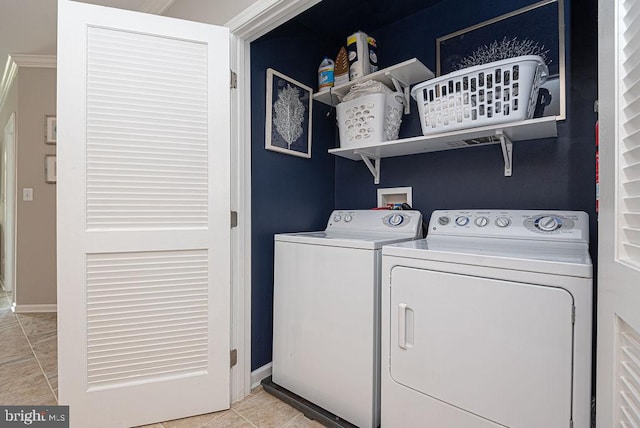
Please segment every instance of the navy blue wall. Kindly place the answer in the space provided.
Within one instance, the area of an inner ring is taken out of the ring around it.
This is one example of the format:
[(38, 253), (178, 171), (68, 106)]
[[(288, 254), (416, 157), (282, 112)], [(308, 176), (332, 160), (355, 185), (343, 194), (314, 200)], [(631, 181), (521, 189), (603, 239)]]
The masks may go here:
[[(380, 187), (413, 186), (413, 206), (428, 218), (434, 209), (480, 208), (584, 210), (591, 216), (591, 257), (596, 257), (596, 222), (594, 197), (595, 155), (593, 102), (597, 97), (597, 0), (583, 1), (573, 10), (565, 0), (567, 30), (567, 120), (558, 124), (559, 138), (514, 143), (513, 177), (503, 177), (504, 166), (500, 149), (497, 145), (383, 159), (380, 186), (374, 185), (371, 174), (362, 162), (327, 158), (326, 148), (336, 147), (334, 113), (330, 120), (314, 117), (314, 150), (312, 163), (264, 151), (264, 90), (265, 68), (271, 66), (315, 87), (316, 68), (323, 54), (334, 52), (347, 34), (338, 34), (334, 40), (316, 41), (320, 49), (305, 44), (314, 33), (292, 25), (267, 40), (252, 44), (253, 138), (253, 273), (252, 370), (271, 361), (272, 278), (273, 248), (272, 234), (281, 231), (323, 229), (331, 208), (366, 209), (376, 205), (376, 190)], [(445, 0), (429, 8), (382, 28), (360, 27), (378, 39), (380, 64), (385, 67), (415, 56), (435, 72), (435, 39), (534, 2), (530, 0), (477, 1), (473, 0)], [(272, 214), (262, 219), (262, 209), (295, 204), (300, 217), (295, 225)], [(400, 136), (405, 137), (422, 134), (413, 101), (412, 114), (404, 117)], [(293, 55), (284, 50), (304, 46)], [(316, 102), (313, 107), (317, 113), (323, 106)], [(326, 192), (335, 190), (335, 202)]]
[(312, 159), (307, 159), (265, 150), (266, 68), (272, 68), (316, 90), (317, 68), (323, 56), (323, 41), (303, 28), (288, 25), (286, 29), (276, 30), (251, 45), (252, 141), (252, 321), (252, 371), (271, 361), (272, 346), (273, 268), (273, 235), (277, 233), (318, 230), (323, 230), (334, 204), (334, 158), (327, 153), (328, 143), (334, 140), (333, 120), (327, 117), (328, 107), (318, 103), (313, 104), (313, 116)]

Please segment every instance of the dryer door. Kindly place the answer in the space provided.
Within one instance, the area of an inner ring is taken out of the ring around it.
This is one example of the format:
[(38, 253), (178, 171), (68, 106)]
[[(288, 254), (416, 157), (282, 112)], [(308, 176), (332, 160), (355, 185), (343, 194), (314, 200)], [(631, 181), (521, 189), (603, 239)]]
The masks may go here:
[(572, 320), (573, 298), (565, 289), (402, 267), (394, 267), (391, 278), (391, 328), (390, 341), (391, 377), (398, 383), (491, 421), (511, 427), (568, 427), (571, 417), (573, 324)]

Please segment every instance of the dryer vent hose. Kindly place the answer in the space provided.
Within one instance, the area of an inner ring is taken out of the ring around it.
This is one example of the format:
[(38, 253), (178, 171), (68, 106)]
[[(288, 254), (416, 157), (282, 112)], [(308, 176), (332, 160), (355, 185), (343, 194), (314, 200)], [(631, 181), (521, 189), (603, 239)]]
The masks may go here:
[[(425, 238), (427, 234), (428, 229), (428, 225), (425, 221), (423, 215), (422, 220), (422, 237)], [(404, 210), (415, 210), (407, 203), (402, 203), (399, 209)]]

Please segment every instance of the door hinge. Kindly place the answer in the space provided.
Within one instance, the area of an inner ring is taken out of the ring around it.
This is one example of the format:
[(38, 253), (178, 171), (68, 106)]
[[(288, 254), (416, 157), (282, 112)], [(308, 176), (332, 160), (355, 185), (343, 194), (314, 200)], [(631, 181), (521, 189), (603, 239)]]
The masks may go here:
[(576, 310), (575, 305), (572, 305), (572, 309), (571, 316), (572, 324), (575, 324), (576, 312)]
[(233, 89), (237, 89), (237, 74), (232, 70), (230, 70), (230, 88)]
[(232, 349), (230, 352), (230, 366), (231, 368), (235, 366), (237, 363), (237, 349)]
[(231, 224), (231, 228), (237, 227), (238, 225), (238, 215), (237, 211), (231, 211), (231, 216), (230, 220)]

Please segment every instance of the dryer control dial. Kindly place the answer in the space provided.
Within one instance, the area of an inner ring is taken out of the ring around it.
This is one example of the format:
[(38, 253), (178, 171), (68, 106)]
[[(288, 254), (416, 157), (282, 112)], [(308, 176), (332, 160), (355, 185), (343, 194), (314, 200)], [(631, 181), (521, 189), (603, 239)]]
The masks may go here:
[(455, 219), (455, 221), (456, 225), (461, 226), (466, 226), (469, 222), (469, 218), (465, 216), (460, 216)]
[(539, 229), (545, 232), (551, 232), (556, 230), (560, 228), (562, 224), (561, 220), (555, 217), (551, 216), (545, 216), (537, 218), (534, 222), (535, 226)]
[(445, 226), (449, 224), (450, 222), (450, 218), (446, 216), (442, 216), (438, 218), (438, 222), (440, 225)]
[(511, 224), (511, 220), (509, 218), (502, 216), (500, 217), (498, 217), (495, 221), (495, 225), (501, 228), (503, 228), (507, 227)]
[(474, 222), (478, 227), (484, 227), (488, 225), (489, 224), (489, 220), (488, 218), (484, 216), (479, 216), (481, 217), (477, 217)]
[(351, 222), (351, 221), (353, 218), (351, 214), (346, 214), (344, 217), (344, 221), (347, 222)]
[(341, 221), (342, 217), (340, 214), (335, 214), (333, 218), (334, 223), (335, 222), (337, 222)]

